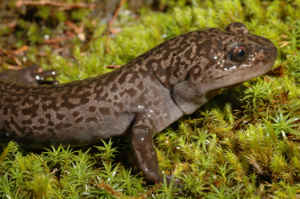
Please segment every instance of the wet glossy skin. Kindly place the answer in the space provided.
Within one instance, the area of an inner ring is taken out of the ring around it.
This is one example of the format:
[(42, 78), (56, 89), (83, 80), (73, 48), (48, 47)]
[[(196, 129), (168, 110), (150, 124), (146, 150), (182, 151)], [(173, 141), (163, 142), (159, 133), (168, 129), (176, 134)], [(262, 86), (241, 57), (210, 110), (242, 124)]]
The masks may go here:
[[(228, 26), (225, 31), (218, 29), (210, 29), (192, 32), (182, 35), (165, 42), (135, 59), (126, 65), (110, 73), (93, 78), (61, 85), (37, 86), (36, 77), (49, 76), (52, 75), (35, 73), (30, 68), (19, 72), (0, 72), (0, 139), (14, 139), (30, 147), (44, 147), (53, 144), (64, 144), (83, 145), (96, 143), (100, 139), (129, 133), (134, 152), (140, 167), (149, 181), (158, 182), (162, 181), (162, 175), (159, 169), (156, 156), (152, 143), (152, 138), (154, 134), (164, 129), (184, 115), (192, 113), (209, 100), (213, 93), (219, 89), (237, 84), (268, 72), (271, 68), (276, 58), (276, 49), (270, 41), (264, 38), (249, 34), (245, 26), (239, 23), (233, 23)], [(25, 78), (20, 78), (20, 74), (24, 74)]]

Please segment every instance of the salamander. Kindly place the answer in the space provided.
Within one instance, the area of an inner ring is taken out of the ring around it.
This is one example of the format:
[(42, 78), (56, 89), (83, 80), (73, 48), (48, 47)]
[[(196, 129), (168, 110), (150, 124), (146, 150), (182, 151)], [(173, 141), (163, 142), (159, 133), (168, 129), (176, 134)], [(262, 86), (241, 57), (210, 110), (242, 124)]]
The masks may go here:
[(45, 76), (55, 75), (53, 71), (41, 73), (36, 72), (34, 67), (29, 67), (17, 72), (5, 71), (0, 74), (0, 139), (11, 139), (28, 146), (36, 148), (60, 144), (66, 144), (78, 146), (95, 144), (101, 139), (108, 138), (113, 136), (128, 135), (139, 167), (143, 172), (147, 180), (160, 183), (163, 179), (153, 145), (152, 137), (176, 121), (184, 115), (191, 114), (213, 97), (215, 92), (221, 89), (230, 87), (264, 74), (271, 70), (277, 56), (277, 49), (270, 40), (250, 33), (245, 25), (236, 22), (230, 24), (223, 30), (216, 28), (211, 28), (186, 33), (166, 41), (134, 59), (120, 68), (108, 73), (95, 77), (63, 84), (57, 84), (41, 86), (37, 83)]

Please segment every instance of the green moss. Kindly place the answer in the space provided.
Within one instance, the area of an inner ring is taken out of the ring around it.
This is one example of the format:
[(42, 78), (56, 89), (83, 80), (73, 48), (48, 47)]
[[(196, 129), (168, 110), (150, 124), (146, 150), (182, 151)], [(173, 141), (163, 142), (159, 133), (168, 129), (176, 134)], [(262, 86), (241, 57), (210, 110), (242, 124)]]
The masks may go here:
[[(160, 165), (165, 174), (173, 174), (182, 181), (182, 187), (163, 184), (160, 188), (146, 184), (140, 171), (127, 166), (119, 157), (122, 151), (127, 151), (129, 146), (116, 146), (114, 139), (102, 141), (97, 145), (87, 150), (64, 147), (54, 147), (38, 153), (29, 152), (19, 148), (16, 143), (10, 142), (0, 155), (0, 198), (254, 198), (299, 198), (300, 182), (299, 120), (300, 116), (299, 84), (300, 78), (300, 21), (300, 1), (226, 0), (222, 1), (212, 0), (162, 0), (159, 5), (165, 12), (152, 11), (148, 8), (143, 8), (138, 16), (123, 9), (112, 27), (121, 31), (112, 35), (105, 34), (107, 26), (93, 15), (89, 15), (89, 9), (54, 10), (52, 6), (39, 6), (32, 17), (27, 9), (18, 10), (11, 2), (9, 8), (15, 11), (18, 29), (14, 29), (0, 24), (0, 34), (3, 38), (13, 33), (17, 41), (13, 45), (13, 49), (27, 45), (29, 49), (23, 57), (32, 62), (40, 64), (43, 68), (55, 68), (60, 72), (59, 81), (66, 82), (81, 79), (112, 71), (104, 67), (108, 65), (122, 65), (167, 39), (186, 32), (207, 27), (216, 27), (223, 28), (232, 21), (239, 21), (245, 23), (251, 32), (271, 39), (278, 48), (278, 58), (275, 65), (281, 70), (245, 83), (241, 86), (224, 92), (191, 116), (185, 117), (171, 127), (157, 135), (154, 139)], [(52, 39), (64, 36), (66, 32), (76, 35), (56, 45), (44, 45), (46, 34)], [(83, 34), (85, 39), (79, 38), (74, 29), (66, 24), (67, 21), (84, 28)], [(0, 47), (6, 46), (5, 40), (0, 38)], [(69, 3), (93, 1), (76, 1), (70, 0)], [(20, 16), (28, 16), (21, 20)]]

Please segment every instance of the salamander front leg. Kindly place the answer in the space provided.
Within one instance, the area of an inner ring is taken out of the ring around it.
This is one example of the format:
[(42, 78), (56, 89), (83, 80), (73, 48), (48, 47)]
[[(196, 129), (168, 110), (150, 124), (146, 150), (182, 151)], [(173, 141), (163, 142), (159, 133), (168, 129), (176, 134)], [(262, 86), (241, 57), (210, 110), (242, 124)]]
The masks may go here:
[(152, 133), (151, 127), (142, 124), (138, 124), (139, 122), (133, 126), (131, 141), (133, 148), (138, 164), (139, 168), (143, 171), (147, 180), (153, 182), (157, 183), (162, 181), (163, 180), (162, 175), (159, 169), (158, 162), (155, 150), (154, 150), (152, 141), (152, 137), (153, 131)]

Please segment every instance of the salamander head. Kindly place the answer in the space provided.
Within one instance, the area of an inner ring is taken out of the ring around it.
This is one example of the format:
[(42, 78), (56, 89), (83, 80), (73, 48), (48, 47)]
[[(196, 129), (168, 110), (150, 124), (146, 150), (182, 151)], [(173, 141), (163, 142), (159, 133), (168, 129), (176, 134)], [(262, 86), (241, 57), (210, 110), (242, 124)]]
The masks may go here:
[[(202, 63), (190, 70), (189, 77), (194, 85), (201, 85), (201, 91), (204, 93), (214, 90), (238, 84), (258, 76), (262, 75), (271, 70), (277, 56), (277, 52), (276, 48), (272, 42), (265, 38), (248, 33), (247, 27), (240, 23), (232, 23), (227, 27), (225, 33), (217, 29), (211, 29), (207, 31), (210, 36), (209, 39), (203, 42), (210, 46), (207, 50), (206, 56), (201, 56)], [(201, 70), (197, 70), (197, 66)], [(204, 61), (206, 64), (203, 65)]]
[(277, 56), (277, 50), (271, 41), (265, 38), (248, 33), (247, 27), (240, 23), (232, 23), (223, 31), (213, 28), (202, 31), (191, 32), (183, 36), (184, 39), (178, 39), (181, 43), (176, 50), (180, 54), (171, 60), (178, 60), (178, 64), (172, 64), (173, 67), (167, 75), (166, 81), (160, 77), (162, 83), (172, 88), (173, 97), (176, 103), (186, 115), (193, 112), (203, 104), (216, 93), (219, 89), (229, 87), (243, 82), (264, 74), (271, 70)]

